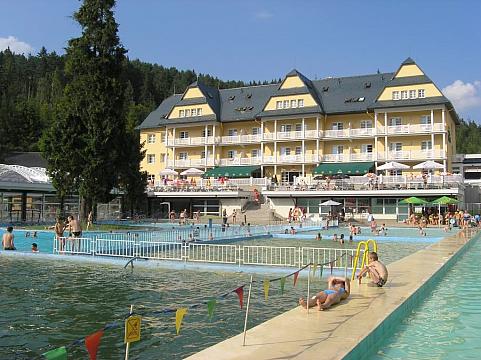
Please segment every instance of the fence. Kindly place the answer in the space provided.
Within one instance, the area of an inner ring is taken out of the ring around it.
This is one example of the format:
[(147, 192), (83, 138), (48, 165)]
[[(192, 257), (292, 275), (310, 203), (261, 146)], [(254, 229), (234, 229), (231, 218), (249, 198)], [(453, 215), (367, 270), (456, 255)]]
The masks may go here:
[(54, 240), (54, 253), (61, 254), (73, 254), (130, 258), (139, 258), (191, 262), (219, 263), (236, 265), (240, 266), (245, 265), (291, 267), (302, 267), (310, 263), (317, 264), (331, 263), (333, 268), (337, 269), (352, 268), (352, 260), (355, 255), (355, 249), (294, 247), (258, 246), (248, 246), (175, 242), (166, 242), (119, 240), (96, 238), (81, 238), (75, 239), (61, 238)]

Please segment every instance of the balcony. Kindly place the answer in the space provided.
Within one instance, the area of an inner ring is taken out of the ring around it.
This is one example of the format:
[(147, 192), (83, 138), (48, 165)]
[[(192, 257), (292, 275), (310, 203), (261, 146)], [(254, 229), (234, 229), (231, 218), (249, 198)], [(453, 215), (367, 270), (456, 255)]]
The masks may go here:
[(204, 166), (210, 167), (214, 166), (214, 160), (213, 158), (210, 158), (206, 159), (184, 159), (168, 160), (166, 164), (167, 164), (166, 168), (181, 168), (202, 167), (206, 167)]
[(409, 124), (405, 125), (387, 126), (387, 134), (391, 135), (396, 134), (402, 135), (407, 134), (419, 134), (435, 132), (440, 132), (444, 131), (442, 123), (436, 123), (432, 125), (430, 124)]
[(444, 152), (441, 150), (418, 150), (414, 151), (388, 151), (386, 160), (386, 153), (378, 153), (378, 158), (376, 159), (382, 161), (389, 160), (387, 161), (396, 160), (426, 160), (441, 159), (445, 158)]
[(221, 166), (250, 165), (261, 165), (262, 163), (261, 158), (259, 157), (252, 157), (248, 158), (248, 157), (243, 158), (239, 157), (235, 157), (237, 158), (224, 158), (220, 159), (219, 164)]
[(210, 136), (206, 137), (200, 137), (178, 138), (174, 138), (176, 139), (169, 138), (167, 144), (168, 147), (177, 146), (193, 146), (212, 145), (217, 142), (215, 137), (213, 136)]
[(258, 134), (254, 135), (241, 135), (227, 136), (223, 136), (220, 138), (220, 142), (222, 145), (229, 144), (237, 144), (254, 143), (258, 143), (262, 140), (262, 136), (261, 134)]

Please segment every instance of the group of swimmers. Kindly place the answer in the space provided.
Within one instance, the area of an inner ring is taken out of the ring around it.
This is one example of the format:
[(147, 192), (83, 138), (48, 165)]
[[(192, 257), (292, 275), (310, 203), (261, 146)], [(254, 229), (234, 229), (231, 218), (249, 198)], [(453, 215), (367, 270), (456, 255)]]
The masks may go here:
[[(349, 297), (350, 293), (350, 280), (346, 277), (337, 277), (331, 276), (328, 280), (328, 284), (327, 289), (323, 290), (316, 294), (306, 301), (303, 297), (299, 299), (299, 305), (305, 308), (309, 308), (316, 307), (320, 311), (326, 310), (333, 305), (337, 304)], [(372, 286), (382, 287), (386, 284), (388, 277), (388, 271), (385, 265), (379, 260), (376, 252), (371, 252), (369, 255), (369, 264), (363, 268), (357, 276), (359, 283), (364, 275), (369, 274)]]

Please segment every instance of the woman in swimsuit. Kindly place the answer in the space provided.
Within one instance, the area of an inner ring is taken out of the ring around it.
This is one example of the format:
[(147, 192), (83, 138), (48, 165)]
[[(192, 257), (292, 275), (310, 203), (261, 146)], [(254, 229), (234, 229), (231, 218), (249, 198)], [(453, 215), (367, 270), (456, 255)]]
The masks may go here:
[(299, 299), (299, 303), (302, 307), (306, 308), (306, 306), (311, 307), (317, 306), (319, 310), (323, 310), (328, 308), (332, 305), (336, 304), (345, 299), (349, 297), (350, 291), (350, 282), (348, 278), (340, 277), (333, 277), (331, 276), (328, 280), (328, 289), (324, 290), (313, 296), (309, 299), (308, 303), (302, 298)]

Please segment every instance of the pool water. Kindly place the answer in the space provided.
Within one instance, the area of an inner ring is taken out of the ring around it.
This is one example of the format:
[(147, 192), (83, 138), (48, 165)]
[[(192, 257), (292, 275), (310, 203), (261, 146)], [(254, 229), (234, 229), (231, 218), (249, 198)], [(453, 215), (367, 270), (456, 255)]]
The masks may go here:
[(422, 304), (397, 326), (395, 333), (384, 341), (379, 350), (372, 358), (377, 359), (479, 359), (481, 352), (480, 336), (481, 332), (481, 284), (479, 280), (479, 260), (481, 256), (481, 240), (477, 239), (468, 250), (457, 261)]
[[(193, 304), (234, 289), (238, 286), (248, 282), (249, 276), (243, 273), (221, 273), (135, 268), (133, 272), (120, 266), (59, 260), (55, 262), (48, 260), (36, 259), (32, 255), (24, 257), (14, 256), (0, 256), (0, 313), (0, 359), (29, 359), (47, 350), (67, 344), (101, 329), (105, 324), (122, 318), (128, 311), (130, 304), (140, 313)], [(242, 332), (245, 312), (240, 310), (237, 295), (233, 292), (217, 304), (213, 318), (208, 320), (206, 305), (190, 310), (184, 319), (180, 335), (175, 335), (175, 313), (144, 317), (142, 321), (142, 337), (140, 342), (131, 345), (130, 359), (180, 359)], [(292, 277), (286, 281), (284, 296), (280, 294), (280, 282), (272, 283), (269, 299), (265, 303), (262, 283), (254, 284), (250, 311), (249, 328), (254, 326), (296, 306), (298, 298), (307, 292), (306, 279), (299, 278), (297, 286), (293, 288)], [(124, 357), (123, 329), (117, 328), (105, 333), (99, 349), (98, 359), (119, 359)], [(89, 358), (83, 345), (71, 351), (68, 359)], [(311, 280), (313, 290), (326, 287), (325, 280), (315, 279)], [(244, 310), (247, 297), (247, 286), (244, 295)]]

